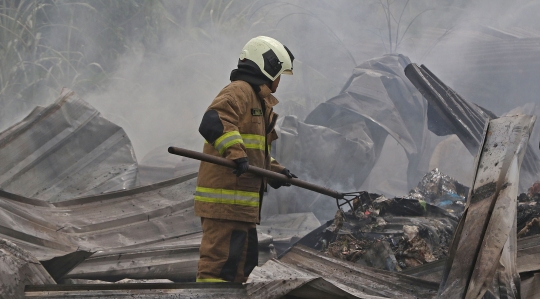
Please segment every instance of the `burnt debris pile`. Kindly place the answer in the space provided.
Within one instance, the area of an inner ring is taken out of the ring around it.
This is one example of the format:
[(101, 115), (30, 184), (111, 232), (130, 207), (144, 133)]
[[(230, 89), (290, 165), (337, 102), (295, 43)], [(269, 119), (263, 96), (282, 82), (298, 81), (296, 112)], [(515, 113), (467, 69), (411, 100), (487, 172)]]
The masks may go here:
[(431, 204), (444, 209), (449, 212), (453, 213), (457, 216), (460, 216), (464, 209), (466, 198), (470, 189), (451, 177), (442, 173), (436, 168), (425, 175), (419, 183), (418, 186), (409, 193), (408, 198), (413, 198), (424, 201)]
[(375, 194), (366, 194), (354, 200), (353, 209), (348, 211), (338, 210), (332, 224), (321, 233), (317, 246), (319, 250), (323, 250), (327, 255), (364, 265), (391, 271), (401, 271), (405, 269), (440, 260), (448, 255), (448, 247), (459, 216), (463, 211), (465, 198), (468, 188), (435, 169), (425, 175), (417, 187), (412, 190), (408, 196), (404, 197), (387, 198), (383, 195)]
[(517, 237), (521, 238), (530, 236), (540, 234), (540, 181), (536, 182), (529, 188), (527, 193), (521, 193), (518, 197), (519, 204), (517, 210), (517, 229), (518, 233)]

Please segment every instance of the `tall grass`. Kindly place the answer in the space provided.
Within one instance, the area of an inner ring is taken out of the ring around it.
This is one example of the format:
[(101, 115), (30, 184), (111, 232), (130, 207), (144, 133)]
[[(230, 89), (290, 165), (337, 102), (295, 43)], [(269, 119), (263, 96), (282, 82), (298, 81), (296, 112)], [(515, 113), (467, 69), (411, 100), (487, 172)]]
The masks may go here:
[(109, 1), (105, 0), (90, 1), (40, 0), (1, 0), (0, 5), (0, 127), (4, 127), (16, 118), (19, 113), (25, 111), (46, 99), (55, 98), (63, 85), (82, 93), (99, 88), (108, 80), (117, 60), (129, 47), (134, 41), (149, 45), (157, 43), (161, 23), (156, 15), (156, 8), (161, 3), (154, 1), (132, 0)]
[(40, 25), (37, 24), (37, 20), (38, 11), (43, 10), (47, 4), (41, 2), (31, 1), (8, 1), (4, 0), (0, 9), (0, 108), (0, 119), (4, 119), (8, 112), (8, 109), (14, 101), (19, 100), (30, 93), (44, 80), (49, 80), (53, 81), (56, 79), (53, 72), (54, 65), (58, 65), (60, 57), (43, 55), (43, 51), (41, 42), (42, 36)]
[[(236, 60), (223, 47), (239, 49), (245, 41), (254, 36), (264, 34), (280, 39), (284, 37), (297, 44), (289, 45), (297, 58), (297, 78), (286, 92), (286, 98), (294, 101), (280, 106), (288, 109), (284, 113), (301, 114), (301, 110), (308, 110), (338, 92), (358, 60), (358, 49), (350, 46), (351, 34), (365, 29), (367, 24), (384, 24), (377, 28), (387, 52), (395, 52), (415, 30), (414, 25), (420, 21), (428, 1), (413, 5), (407, 1), (368, 0), (341, 7), (336, 4), (336, 15), (350, 15), (351, 8), (363, 11), (360, 18), (329, 20), (327, 8), (332, 1), (324, 0), (302, 2), (302, 0), (274, 1), (268, 0), (251, 1), (235, 0), (194, 0), (172, 1), (146, 0), (0, 0), (0, 129), (20, 118), (20, 114), (56, 96), (62, 86), (67, 86), (82, 94), (106, 88), (119, 79), (115, 74), (121, 57), (140, 48), (147, 59), (162, 55), (161, 48), (171, 36), (182, 42), (182, 53), (177, 53), (183, 61), (180, 71), (192, 74), (207, 84), (217, 84), (225, 74), (211, 71), (213, 66)], [(336, 28), (336, 21), (346, 23), (347, 27)], [(371, 35), (369, 43), (377, 43), (377, 37)], [(387, 31), (387, 37), (381, 30)]]

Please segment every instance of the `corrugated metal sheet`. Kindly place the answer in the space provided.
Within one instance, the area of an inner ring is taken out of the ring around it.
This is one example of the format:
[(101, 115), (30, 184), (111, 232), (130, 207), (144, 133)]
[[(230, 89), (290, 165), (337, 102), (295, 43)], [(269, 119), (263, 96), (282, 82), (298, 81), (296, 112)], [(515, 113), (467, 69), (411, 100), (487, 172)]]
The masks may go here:
[[(383, 143), (387, 134), (391, 136), (403, 147), (409, 161), (408, 174), (409, 187), (413, 187), (425, 173), (417, 170), (419, 161), (426, 149), (426, 141), (427, 127), (425, 121), (427, 106), (424, 100), (405, 75), (404, 70), (405, 66), (410, 63), (409, 58), (403, 55), (391, 54), (369, 60), (355, 67), (351, 76), (343, 88), (340, 94), (316, 107), (305, 119), (306, 124), (327, 127), (347, 137), (348, 141), (359, 143), (359, 147), (366, 152), (369, 144), (369, 150), (374, 151), (375, 155), (374, 162), (378, 157)], [(343, 184), (348, 180), (354, 180), (354, 187), (359, 188), (365, 178), (373, 166), (369, 167), (366, 174), (359, 168), (371, 162), (363, 161), (359, 151), (352, 154), (336, 151), (334, 157), (341, 155), (342, 159), (333, 158), (332, 163), (337, 164), (326, 168), (324, 174), (330, 170), (342, 176), (334, 175), (335, 180)], [(322, 162), (329, 159), (321, 157)], [(319, 152), (329, 153), (324, 150)]]
[[(424, 280), (403, 274), (376, 269), (329, 257), (317, 251), (302, 245), (297, 245), (278, 260), (271, 260), (261, 267), (254, 270), (246, 287), (248, 294), (254, 298), (278, 298), (295, 290), (294, 295), (301, 298), (335, 298), (329, 295), (335, 294), (336, 298), (433, 298), (436, 294), (439, 287), (438, 283)], [(320, 296), (311, 297), (319, 291)], [(301, 292), (299, 289), (306, 286)]]
[(25, 292), (25, 298), (54, 299), (72, 299), (85, 297), (89, 299), (112, 298), (127, 298), (131, 299), (160, 298), (169, 299), (186, 298), (209, 299), (245, 299), (249, 298), (241, 283), (236, 283), (143, 283), (141, 284), (83, 285), (33, 286), (27, 286)]
[(0, 189), (27, 197), (42, 199), (51, 202), (57, 202), (81, 196), (101, 194), (105, 192), (129, 189), (135, 187), (137, 176), (137, 163), (132, 145), (124, 130), (120, 127), (103, 118), (99, 112), (80, 98), (73, 91), (64, 88), (56, 102), (44, 108), (39, 106), (24, 119), (0, 134)]
[[(522, 238), (517, 240), (517, 258), (516, 262), (518, 271), (522, 277), (529, 274), (527, 273), (532, 273), (540, 271), (540, 235), (533, 235), (533, 236)], [(440, 282), (446, 261), (446, 258), (438, 261), (426, 264), (405, 270), (402, 273), (431, 281)]]
[(179, 165), (173, 165), (176, 167), (162, 167), (158, 166), (150, 165), (139, 164), (138, 169), (138, 177), (139, 185), (148, 185), (167, 180), (187, 174), (197, 172), (199, 168), (200, 161), (192, 160), (187, 162)]
[[(306, 118), (304, 122), (293, 116), (286, 116), (278, 121), (276, 130), (279, 136), (272, 148), (272, 156), (300, 176), (308, 177), (317, 184), (341, 190), (358, 190), (364, 184), (380, 157), (386, 139), (389, 135), (394, 139), (399, 147), (404, 149), (408, 162), (401, 165), (395, 165), (397, 173), (406, 172), (407, 176), (402, 177), (405, 192), (416, 185), (426, 171), (420, 163), (421, 158), (426, 156), (428, 131), (424, 120), (426, 115), (427, 106), (425, 101), (405, 76), (403, 69), (410, 61), (403, 55), (391, 54), (369, 60), (355, 67), (351, 76), (340, 94), (317, 106)], [(267, 202), (276, 203), (267, 206), (266, 213), (292, 213), (312, 211), (320, 219), (330, 219), (335, 214), (334, 203), (323, 196), (292, 188), (288, 188), (277, 192), (270, 192)]]
[(529, 272), (536, 272), (540, 271), (540, 235), (534, 235), (532, 236), (523, 238), (518, 240), (517, 248), (518, 248), (517, 256), (517, 260), (518, 270), (520, 273)]
[(423, 279), (439, 283), (441, 280), (445, 265), (447, 260), (446, 258), (434, 262), (428, 263), (415, 267), (407, 269), (402, 272), (404, 274), (409, 275)]
[(272, 216), (266, 219), (262, 220), (261, 224), (257, 227), (260, 231), (270, 235), (273, 237), (273, 243), (276, 249), (278, 255), (287, 249), (297, 241), (312, 231), (316, 229), (321, 225), (319, 221), (312, 212), (300, 213), (280, 214)]
[(524, 299), (535, 299), (540, 298), (540, 273), (536, 273), (535, 275), (527, 279), (522, 281), (521, 286), (521, 298)]
[[(413, 294), (421, 289), (426, 295), (417, 298), (434, 298), (443, 268), (445, 260), (434, 262), (400, 273), (388, 272), (333, 259), (303, 246), (298, 246), (291, 249), (289, 258), (279, 260), (270, 260), (260, 268), (256, 268), (250, 277), (250, 284), (245, 286), (246, 290), (234, 284), (205, 285), (185, 283), (179, 284), (146, 284), (142, 286), (134, 286), (134, 284), (123, 284), (119, 286), (99, 285), (61, 285), (29, 286), (26, 290), (27, 298), (100, 298), (151, 298), (157, 294), (162, 298), (194, 297), (199, 298), (280, 298), (285, 295), (297, 298), (414, 298), (407, 295), (395, 295), (403, 293)], [(540, 249), (540, 234), (518, 240), (518, 256), (527, 256), (532, 248)], [(522, 281), (522, 298), (531, 299), (538, 295), (538, 274)], [(535, 261), (534, 256), (521, 260), (526, 263)], [(415, 279), (408, 275), (421, 277), (423, 279)], [(518, 264), (519, 269), (523, 265)]]
[[(170, 146), (174, 146), (182, 141), (173, 142), (159, 146), (147, 153), (142, 159), (139, 156), (139, 174), (138, 176), (140, 185), (147, 185), (167, 180), (190, 173), (197, 172), (199, 168), (200, 161), (180, 156), (172, 155), (165, 150)], [(195, 150), (199, 150), (203, 147), (199, 147)]]
[[(85, 197), (54, 203), (23, 197), (0, 190), (0, 238), (8, 239), (27, 250), (40, 260), (46, 260), (78, 250), (85, 250), (97, 253), (73, 269), (65, 278), (98, 279), (108, 281), (113, 281), (125, 278), (168, 279), (175, 281), (194, 281), (199, 255), (198, 251), (201, 235), (200, 219), (193, 214), (193, 197), (196, 172), (182, 177), (152, 185), (100, 195)], [(272, 256), (271, 237), (267, 235), (259, 235), (261, 265)]]
[(517, 240), (517, 201), (520, 166), (527, 148), (529, 137), (535, 122), (535, 116), (520, 115), (503, 117), (490, 121), (485, 140), (482, 144), (477, 159), (475, 181), (469, 196), (466, 209), (455, 233), (448, 260), (443, 276), (439, 293), (440, 298), (479, 298), (488, 293), (492, 298), (519, 298), (519, 277), (516, 264)]
[(262, 268), (256, 269), (250, 277), (250, 282), (247, 286), (248, 293), (251, 298), (263, 299), (274, 298), (280, 298), (284, 296), (294, 296), (300, 298), (366, 298), (371, 299), (386, 297), (372, 296), (367, 294), (359, 290), (351, 288), (345, 285), (330, 281), (313, 273), (296, 268), (288, 264), (275, 260), (269, 260)]
[(54, 280), (36, 258), (23, 249), (8, 241), (0, 239), (0, 298), (13, 299), (23, 298), (25, 284), (33, 285), (54, 284)]
[(65, 275), (67, 274), (83, 261), (94, 253), (80, 250), (63, 256), (53, 258), (45, 261), (41, 261), (41, 263), (57, 283), (62, 281)]
[[(407, 66), (405, 70), (405, 74), (428, 101), (428, 123), (431, 131), (440, 136), (451, 134), (456, 134), (472, 155), (476, 155), (478, 148), (480, 147), (483, 136), (483, 128), (488, 120), (498, 117), (491, 112), (473, 103), (471, 103), (463, 98), (451, 88), (447, 86), (428, 69), (423, 65), (419, 67), (414, 63)], [(519, 188), (522, 193), (537, 180), (537, 175), (540, 171), (540, 159), (532, 149), (536, 148), (536, 144), (527, 144), (528, 150), (525, 151), (525, 157), (520, 169)], [(533, 111), (527, 111), (526, 114), (533, 113)]]

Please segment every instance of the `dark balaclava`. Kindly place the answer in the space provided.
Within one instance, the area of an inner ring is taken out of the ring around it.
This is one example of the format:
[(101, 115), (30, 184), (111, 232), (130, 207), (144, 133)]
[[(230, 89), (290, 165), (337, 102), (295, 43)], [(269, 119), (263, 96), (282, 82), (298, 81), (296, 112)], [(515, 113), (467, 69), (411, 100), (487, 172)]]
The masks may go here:
[(241, 80), (246, 82), (250, 84), (257, 93), (260, 89), (259, 86), (271, 82), (271, 80), (264, 75), (260, 70), (258, 66), (252, 61), (248, 59), (244, 59), (244, 61), (238, 60), (238, 68), (233, 70), (231, 73), (230, 78), (231, 81), (236, 81)]

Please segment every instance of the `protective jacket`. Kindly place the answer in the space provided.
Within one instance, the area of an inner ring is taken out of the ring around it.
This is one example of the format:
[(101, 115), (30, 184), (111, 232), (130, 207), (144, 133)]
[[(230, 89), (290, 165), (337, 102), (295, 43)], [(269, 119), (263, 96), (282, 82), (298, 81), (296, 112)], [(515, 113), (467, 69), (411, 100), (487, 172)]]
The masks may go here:
[[(278, 115), (273, 112), (273, 108), (278, 102), (266, 85), (255, 86), (242, 80), (232, 82), (221, 91), (213, 101), (205, 113), (199, 129), (206, 141), (203, 148), (203, 153), (233, 159), (247, 158), (250, 165), (274, 171), (280, 172), (285, 168), (269, 156), (271, 143), (278, 138), (274, 128)], [(258, 223), (260, 218), (260, 210), (263, 192), (266, 188), (266, 180), (249, 173), (245, 173), (238, 177), (232, 173), (232, 169), (201, 161), (195, 195), (195, 214), (200, 217)]]

